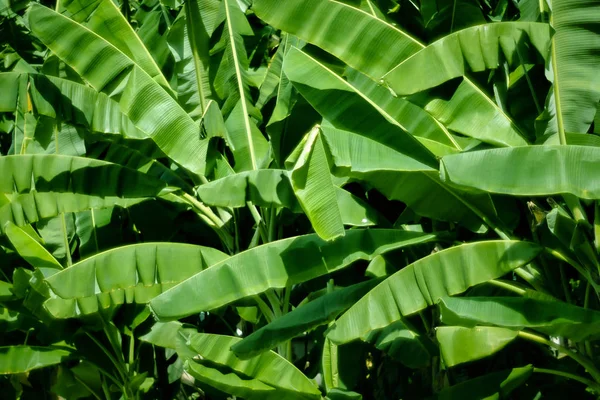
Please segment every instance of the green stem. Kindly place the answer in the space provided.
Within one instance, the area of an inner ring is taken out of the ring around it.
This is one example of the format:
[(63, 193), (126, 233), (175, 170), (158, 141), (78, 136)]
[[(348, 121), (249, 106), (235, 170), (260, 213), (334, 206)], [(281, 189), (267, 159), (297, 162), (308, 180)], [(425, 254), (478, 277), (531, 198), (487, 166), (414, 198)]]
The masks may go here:
[(576, 353), (565, 347), (557, 344), (551, 341), (540, 335), (527, 332), (523, 331), (519, 331), (518, 336), (524, 339), (540, 344), (549, 346), (565, 354), (571, 358), (585, 368), (588, 373), (593, 377), (596, 382), (600, 382), (600, 372), (595, 366), (592, 361), (588, 359), (584, 356)]
[(284, 315), (288, 313), (289, 312), (290, 298), (292, 290), (292, 286), (288, 284), (284, 290), (284, 297), (282, 309), (282, 314)]
[(526, 291), (523, 289), (511, 283), (506, 282), (501, 280), (497, 280), (496, 279), (488, 281), (488, 283), (493, 285), (507, 290), (517, 294), (521, 296), (525, 295)]
[(70, 267), (72, 264), (72, 259), (70, 251), (67, 228), (66, 223), (65, 213), (61, 213), (61, 223), (63, 234), (63, 238), (67, 260), (67, 267)]
[[(103, 344), (92, 335), (88, 332), (84, 332), (102, 351), (113, 364), (114, 365), (122, 380), (122, 382), (126, 382), (127, 380), (125, 371), (123, 371), (120, 364), (108, 350)], [(117, 383), (119, 382), (114, 382)]]
[(281, 309), (281, 303), (279, 299), (273, 290), (274, 289), (270, 289), (265, 292), (265, 294), (270, 304), (272, 309), (274, 310), (274, 314), (276, 318), (281, 317), (282, 314)]
[[(77, 381), (89, 391), (93, 396), (95, 398), (98, 400), (102, 400), (100, 396), (97, 394), (96, 394), (94, 390), (89, 387), (86, 383), (77, 377), (77, 375), (73, 374), (74, 379)], [(106, 393), (105, 394), (106, 396)]]
[(276, 228), (277, 210), (275, 207), (271, 207), (270, 210), (268, 225), (268, 242), (272, 242), (276, 240)]
[(255, 205), (248, 201), (247, 205), (252, 216), (259, 230), (260, 235), (263, 242), (263, 243), (267, 243), (268, 236), (267, 231), (265, 228), (264, 222), (258, 211), (258, 210)]
[(520, 64), (523, 69), (524, 74), (527, 83), (536, 108), (537, 114), (541, 114), (543, 110), (540, 105), (536, 96), (536, 94), (532, 83), (527, 70), (516, 40), (514, 40), (515, 47)]
[(261, 295), (255, 295), (254, 298), (261, 311), (265, 317), (268, 323), (269, 323), (275, 319), (275, 314), (274, 316), (273, 312), (260, 296)]
[(600, 393), (600, 385), (593, 381), (571, 373), (555, 370), (540, 368), (534, 367), (532, 372), (554, 375), (564, 377), (573, 380), (577, 381), (585, 385), (594, 389), (595, 391)]
[[(591, 286), (590, 282), (587, 282), (586, 287), (583, 306), (585, 309), (589, 308), (590, 295), (591, 291)], [(585, 349), (587, 354), (590, 359), (594, 360), (594, 355), (593, 348), (589, 340), (586, 340), (584, 343)]]
[(568, 287), (566, 275), (564, 269), (564, 267), (561, 262), (559, 265), (559, 270), (561, 278), (561, 283), (563, 290), (566, 302), (570, 304), (572, 304), (573, 303), (570, 292)]

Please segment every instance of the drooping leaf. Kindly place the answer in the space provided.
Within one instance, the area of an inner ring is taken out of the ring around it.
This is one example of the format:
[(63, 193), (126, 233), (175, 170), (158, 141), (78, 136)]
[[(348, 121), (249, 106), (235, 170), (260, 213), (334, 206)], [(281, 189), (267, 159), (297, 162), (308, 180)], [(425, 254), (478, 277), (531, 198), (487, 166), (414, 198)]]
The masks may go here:
[(461, 146), (449, 131), (438, 121), (423, 109), (403, 98), (393, 96), (388, 89), (370, 79), (365, 75), (354, 69), (347, 69), (345, 76), (352, 85), (360, 92), (370, 99), (385, 111), (388, 115), (394, 119), (410, 133), (415, 136), (422, 143), (433, 153), (437, 156), (453, 153), (463, 149)]
[(178, 354), (186, 360), (186, 370), (201, 381), (228, 393), (248, 399), (279, 399), (284, 398), (295, 399), (320, 399), (321, 395), (316, 385), (284, 358), (271, 351), (247, 360), (239, 360), (229, 349), (242, 339), (228, 336), (191, 332), (191, 330), (180, 330), (177, 345)]
[(37, 241), (26, 232), (9, 221), (5, 223), (4, 231), (10, 241), (15, 248), (17, 252), (22, 257), (35, 268), (48, 268), (63, 269), (62, 265)]
[(0, 374), (14, 374), (25, 373), (35, 369), (58, 364), (67, 359), (71, 354), (69, 350), (55, 348), (36, 346), (7, 346), (0, 348)]
[(529, 328), (548, 334), (567, 337), (574, 341), (579, 341), (597, 337), (600, 333), (600, 312), (575, 306), (562, 302), (550, 301), (524, 297), (469, 297), (465, 298), (445, 298), (439, 303), (442, 316), (442, 320), (445, 324), (471, 327), (475, 325), (491, 325), (518, 330)]
[[(283, 8), (278, 0), (254, 0), (252, 7), (257, 16), (271, 25), (294, 35), (308, 42), (313, 43), (336, 56), (354, 68), (374, 78), (378, 79), (395, 66), (423, 47), (416, 39), (373, 15), (338, 1), (328, 0), (289, 0)], [(395, 51), (387, 51), (392, 47)]]
[[(286, 7), (281, 7), (277, 0), (255, 0), (252, 8), (260, 18), (272, 25), (320, 47), (334, 55), (353, 68), (367, 75), (376, 82), (388, 71), (425, 47), (406, 32), (371, 14), (335, 0), (294, 0), (286, 2)], [(488, 138), (492, 144), (512, 142), (516, 145), (525, 145), (526, 141), (519, 138), (522, 132), (508, 116), (470, 79), (464, 79), (457, 92), (448, 100), (428, 96), (417, 103), (435, 118), (449, 129), (467, 136)], [(312, 28), (317, 25), (319, 29)]]
[[(52, 218), (64, 213), (70, 213), (99, 208), (118, 206), (126, 208), (149, 199), (145, 198), (123, 198), (115, 196), (107, 196), (103, 197), (72, 193), (42, 192), (32, 191), (28, 193), (17, 195), (11, 195), (9, 199), (9, 203), (0, 206), (0, 220), (5, 221), (9, 221), (20, 227), (48, 218)], [(0, 225), (0, 233), (3, 233), (3, 226)]]
[[(56, 318), (69, 318), (94, 313), (106, 308), (126, 303), (144, 304), (157, 295), (187, 278), (225, 259), (227, 255), (213, 248), (193, 245), (173, 243), (145, 243), (113, 249), (88, 258), (46, 279), (51, 291), (51, 298), (45, 302), (46, 309)], [(177, 264), (177, 268), (171, 267)]]
[(435, 346), (428, 337), (418, 332), (411, 324), (404, 320), (399, 320), (380, 330), (372, 331), (367, 337), (365, 341), (372, 344), (378, 349), (387, 354), (394, 359), (399, 361), (404, 365), (410, 368), (421, 368), (429, 365), (431, 361), (431, 357), (437, 353)]
[[(197, 194), (204, 203), (211, 206), (239, 208), (246, 207), (248, 201), (259, 207), (285, 207), (296, 213), (303, 212), (291, 186), (288, 170), (266, 169), (236, 173), (200, 186), (196, 190)], [(383, 219), (377, 212), (365, 202), (341, 188), (333, 187), (343, 223), (352, 226), (368, 226), (382, 223)]]
[(170, 91), (170, 87), (160, 68), (138, 35), (114, 2), (106, 0), (66, 0), (60, 4), (66, 9), (65, 15), (74, 20), (83, 24), (88, 29), (96, 34), (134, 62), (136, 66), (143, 70), (154, 80), (164, 88)]
[(292, 47), (286, 55), (283, 68), (286, 75), (298, 90), (321, 115), (337, 128), (347, 130), (372, 139), (429, 166), (435, 166), (434, 156), (420, 143), (382, 109), (364, 94), (360, 92), (349, 83), (324, 65), (303, 51)]
[(468, 328), (451, 326), (449, 327), (440, 327), (436, 328), (436, 337), (439, 344), (442, 356), (447, 367), (452, 367), (456, 365), (480, 359), (491, 355), (499, 351), (515, 339), (518, 335), (518, 331), (504, 328), (492, 327), (480, 327)]
[(533, 367), (529, 364), (527, 367), (515, 368), (508, 370), (490, 373), (458, 384), (445, 389), (431, 398), (438, 400), (449, 400), (461, 398), (484, 399), (498, 399), (507, 398), (511, 392), (526, 382), (533, 372)]
[(534, 146), (476, 151), (446, 156), (441, 159), (441, 181), (489, 192), (525, 196), (540, 196), (570, 193), (584, 199), (600, 199), (600, 182), (595, 177), (599, 174), (597, 161), (600, 156), (600, 149), (595, 147), (567, 145), (569, 146)]
[(58, 155), (20, 155), (0, 157), (0, 168), (3, 172), (0, 177), (0, 191), (7, 193), (50, 192), (73, 193), (101, 196), (136, 197), (156, 197), (166, 185), (162, 182), (143, 173), (111, 163), (87, 158)]
[[(158, 84), (145, 70), (141, 68), (126, 54), (112, 44), (84, 26), (47, 8), (34, 3), (28, 14), (33, 33), (63, 60), (86, 79), (95, 90), (106, 92), (110, 97), (120, 93), (119, 102), (121, 111), (130, 118), (133, 123), (155, 141), (160, 148), (175, 161), (192, 171), (200, 174), (204, 173), (208, 143), (199, 138), (199, 128), (163, 87)], [(80, 49), (77, 53), (69, 50), (76, 47)], [(125, 85), (115, 93), (120, 84)], [(85, 48), (80, 47), (82, 43), (86, 44)]]
[[(551, 29), (549, 24), (520, 22), (501, 22), (471, 27), (448, 35), (419, 51), (389, 71), (382, 79), (398, 96), (410, 95), (439, 85), (451, 79), (464, 76), (468, 71), (479, 72), (490, 69), (499, 68), (501, 53), (510, 65), (515, 66), (521, 63), (531, 63), (536, 60), (543, 64), (549, 57), (549, 51), (551, 35)], [(412, 79), (405, 79), (408, 75)], [(531, 45), (530, 51), (527, 44)]]
[(333, 174), (340, 176), (348, 176), (365, 182), (374, 187), (391, 200), (401, 200), (417, 214), (440, 220), (459, 222), (475, 232), (481, 228), (481, 219), (474, 210), (479, 210), (491, 218), (495, 218), (495, 211), (489, 197), (462, 192), (450, 187), (439, 180), (437, 171), (375, 141), (353, 133), (334, 128), (327, 124), (323, 124), (322, 129), (323, 137), (331, 152), (334, 165)]
[[(437, 235), (391, 230), (348, 230), (345, 236), (332, 242), (325, 242), (315, 234), (285, 239), (259, 246), (235, 255), (192, 277), (152, 300), (150, 306), (154, 314), (161, 320), (173, 320), (202, 311), (212, 310), (244, 298), (259, 294), (271, 288), (283, 288), (289, 285), (306, 281), (341, 269), (360, 259), (366, 260), (388, 251), (419, 243), (425, 243), (436, 239)], [(251, 268), (254, 265), (262, 265), (260, 269)], [(197, 288), (190, 292), (191, 287)]]
[(435, 304), (442, 297), (462, 293), (470, 287), (500, 277), (513, 270), (526, 264), (536, 257), (541, 250), (540, 246), (534, 243), (515, 241), (484, 241), (457, 246), (432, 254), (413, 263), (388, 278), (368, 293), (336, 321), (330, 329), (327, 336), (336, 343), (345, 343), (360, 338), (365, 340), (371, 331), (383, 328), (405, 316), (413, 314)]

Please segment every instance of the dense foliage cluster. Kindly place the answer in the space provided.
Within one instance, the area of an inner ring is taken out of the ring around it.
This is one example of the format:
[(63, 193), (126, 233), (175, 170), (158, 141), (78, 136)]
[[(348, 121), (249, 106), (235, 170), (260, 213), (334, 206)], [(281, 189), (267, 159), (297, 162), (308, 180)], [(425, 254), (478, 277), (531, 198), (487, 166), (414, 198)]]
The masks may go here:
[(600, 396), (600, 102), (600, 0), (56, 0), (0, 0), (0, 397), (30, 399), (384, 399), (591, 399)]

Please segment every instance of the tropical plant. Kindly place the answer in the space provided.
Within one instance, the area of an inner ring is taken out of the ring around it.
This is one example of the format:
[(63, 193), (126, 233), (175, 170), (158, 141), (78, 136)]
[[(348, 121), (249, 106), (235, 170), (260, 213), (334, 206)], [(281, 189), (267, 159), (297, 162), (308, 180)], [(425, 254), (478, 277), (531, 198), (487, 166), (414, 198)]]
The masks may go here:
[(600, 0), (121, 0), (18, 1), (0, 3), (0, 385), (3, 398), (130, 399), (369, 399), (598, 398), (600, 394), (600, 191)]

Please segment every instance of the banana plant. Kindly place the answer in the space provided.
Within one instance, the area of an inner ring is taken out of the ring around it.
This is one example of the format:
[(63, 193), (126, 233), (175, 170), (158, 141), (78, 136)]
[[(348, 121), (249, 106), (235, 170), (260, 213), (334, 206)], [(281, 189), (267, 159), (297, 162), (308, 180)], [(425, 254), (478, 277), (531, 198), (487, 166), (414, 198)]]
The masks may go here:
[(354, 399), (425, 398), (456, 399), (574, 397), (583, 399), (600, 397), (600, 186), (597, 182), (600, 141), (600, 0), (456, 0), (188, 0), (81, 0), (0, 2), (0, 382), (6, 398), (53, 396), (70, 399)]

